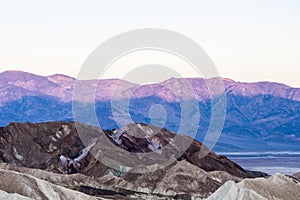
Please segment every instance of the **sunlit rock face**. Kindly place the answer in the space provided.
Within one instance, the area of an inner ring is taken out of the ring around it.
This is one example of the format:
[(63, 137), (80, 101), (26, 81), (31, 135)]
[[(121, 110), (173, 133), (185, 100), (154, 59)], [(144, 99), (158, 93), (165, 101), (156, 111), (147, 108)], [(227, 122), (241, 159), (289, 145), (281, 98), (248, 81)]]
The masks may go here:
[(259, 199), (263, 200), (270, 199), (277, 199), (296, 200), (300, 198), (300, 182), (290, 177), (285, 176), (281, 174), (276, 174), (267, 179), (265, 178), (245, 179), (238, 183), (235, 183), (232, 181), (227, 182), (222, 186), (213, 194), (207, 200), (218, 200), (224, 199), (228, 200), (237, 199)]
[(22, 199), (80, 199), (88, 199), (92, 200), (97, 198), (60, 186), (54, 184), (44, 180), (42, 180), (30, 175), (14, 171), (10, 171), (1, 169), (0, 172), (1, 176), (0, 177), (1, 182), (0, 186), (1, 190), (0, 191), (5, 191), (11, 195), (5, 194), (0, 194), (1, 195), (11, 198)]

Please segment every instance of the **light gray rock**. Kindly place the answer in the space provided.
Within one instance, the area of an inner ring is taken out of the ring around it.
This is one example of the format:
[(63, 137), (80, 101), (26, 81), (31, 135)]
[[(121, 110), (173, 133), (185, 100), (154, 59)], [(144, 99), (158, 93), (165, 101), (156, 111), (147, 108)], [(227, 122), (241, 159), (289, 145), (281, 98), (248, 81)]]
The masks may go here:
[[(239, 179), (232, 176), (225, 172), (223, 172), (224, 176), (221, 176), (217, 172), (209, 173), (191, 164), (186, 161), (182, 161), (177, 163), (174, 167), (170, 168), (164, 176), (162, 180), (156, 184), (156, 188), (153, 193), (165, 194), (167, 195), (174, 194), (188, 194), (192, 196), (206, 197), (222, 185), (228, 177), (232, 178), (229, 180)], [(214, 176), (214, 174), (218, 174), (219, 176)]]
[[(4, 191), (8, 193), (16, 193), (22, 196), (34, 199), (38, 199), (61, 200), (74, 199), (83, 200), (87, 199), (88, 200), (101, 199), (99, 198), (93, 197), (76, 191), (59, 186), (55, 185), (51, 183), (34, 177), (30, 175), (25, 174), (13, 171), (11, 171), (0, 169), (0, 190)], [(20, 197), (18, 196), (7, 196), (10, 197)]]
[(0, 190), (0, 199), (11, 200), (34, 200), (31, 198), (29, 198), (16, 193), (8, 193), (2, 190)]
[(255, 191), (243, 188), (242, 188), (237, 184), (232, 181), (228, 181), (213, 194), (207, 199), (210, 200), (230, 200), (247, 199), (266, 200), (268, 200), (267, 199), (260, 195), (255, 192)]
[(221, 200), (225, 199), (229, 200), (242, 199), (259, 199), (263, 200), (267, 199), (288, 200), (300, 200), (300, 183), (286, 176), (277, 173), (269, 178), (268, 179), (264, 178), (249, 179), (245, 179), (238, 183), (234, 183), (233, 181), (228, 181), (222, 186), (213, 194), (207, 200)]

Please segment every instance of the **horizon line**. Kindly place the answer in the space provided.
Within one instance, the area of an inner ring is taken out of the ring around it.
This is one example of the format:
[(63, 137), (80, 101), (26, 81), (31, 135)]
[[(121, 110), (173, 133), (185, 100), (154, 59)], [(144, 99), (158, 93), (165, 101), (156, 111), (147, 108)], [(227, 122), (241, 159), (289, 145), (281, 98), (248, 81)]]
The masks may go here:
[(287, 87), (296, 89), (300, 89), (300, 87), (298, 87), (292, 86), (282, 82), (271, 81), (267, 80), (257, 81), (238, 81), (231, 78), (219, 76), (217, 77), (206, 78), (202, 77), (171, 77), (167, 79), (163, 80), (159, 82), (152, 82), (144, 84), (135, 83), (135, 82), (129, 80), (118, 78), (113, 78), (115, 77), (110, 78), (92, 79), (80, 79), (80, 80), (76, 77), (73, 77), (73, 76), (60, 73), (58, 73), (46, 75), (39, 74), (31, 72), (19, 70), (7, 70), (0, 72), (0, 74), (2, 74), (6, 72), (16, 72), (25, 73), (37, 76), (43, 77), (60, 76), (64, 76), (69, 78), (81, 81), (103, 80), (120, 80), (135, 84), (140, 85), (150, 85), (162, 83), (169, 80), (174, 79), (199, 79), (206, 80), (215, 79), (219, 78), (226, 81), (244, 84), (251, 84), (266, 83), (270, 83), (283, 85)]

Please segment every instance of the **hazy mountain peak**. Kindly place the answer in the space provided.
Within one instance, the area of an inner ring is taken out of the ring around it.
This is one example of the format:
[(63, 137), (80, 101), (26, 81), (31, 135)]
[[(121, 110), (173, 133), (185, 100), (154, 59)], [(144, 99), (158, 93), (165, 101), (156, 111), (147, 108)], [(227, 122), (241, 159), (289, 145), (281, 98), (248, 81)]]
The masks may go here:
[(1, 73), (0, 74), (0, 80), (1, 82), (16, 81), (20, 80), (23, 81), (29, 81), (35, 79), (45, 79), (45, 77), (41, 76), (26, 72), (15, 70), (8, 70), (10, 71), (5, 71)]
[(60, 74), (53, 74), (55, 75), (47, 76), (47, 78), (48, 80), (63, 87), (69, 88), (70, 89), (72, 88), (74, 83), (76, 79), (72, 77)]

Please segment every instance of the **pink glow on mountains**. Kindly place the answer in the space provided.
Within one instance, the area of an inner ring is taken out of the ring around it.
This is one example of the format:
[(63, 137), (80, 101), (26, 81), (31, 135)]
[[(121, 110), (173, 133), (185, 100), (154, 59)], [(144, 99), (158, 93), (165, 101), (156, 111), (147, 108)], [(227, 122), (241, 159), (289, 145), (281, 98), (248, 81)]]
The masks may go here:
[[(21, 71), (6, 71), (0, 74), (0, 106), (8, 102), (20, 99), (24, 96), (52, 96), (64, 102), (72, 101), (72, 96), (75, 82), (82, 92), (82, 97), (78, 98), (79, 101), (93, 101), (94, 99), (87, 98), (91, 96), (89, 88), (93, 85), (96, 89), (95, 97), (97, 101), (114, 99), (115, 100), (129, 98), (140, 98), (150, 96), (156, 96), (168, 101), (178, 101), (179, 98), (186, 99), (192, 98), (190, 92), (184, 87), (184, 83), (188, 83), (194, 91), (194, 95), (198, 101), (204, 101), (210, 99), (210, 94), (205, 79), (199, 78), (172, 78), (160, 83), (151, 84), (142, 86), (122, 80), (116, 79), (90, 80), (82, 80), (78, 81), (74, 78), (67, 76), (58, 74), (45, 77)], [(213, 78), (223, 81), (226, 94), (231, 94), (243, 96), (248, 96), (265, 95), (269, 94), (274, 96), (297, 101), (300, 101), (300, 89), (287, 86), (283, 84), (268, 82), (247, 83), (237, 82), (229, 79), (219, 78)], [(211, 78), (209, 81), (213, 81)]]

